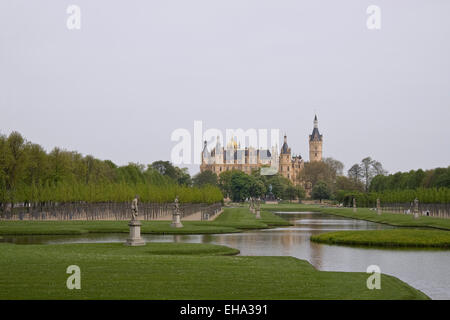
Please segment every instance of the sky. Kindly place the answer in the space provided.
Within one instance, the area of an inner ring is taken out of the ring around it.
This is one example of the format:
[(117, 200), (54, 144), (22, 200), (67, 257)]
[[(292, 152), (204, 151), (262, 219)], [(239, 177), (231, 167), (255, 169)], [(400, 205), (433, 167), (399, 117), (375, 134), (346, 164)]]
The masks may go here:
[[(390, 172), (447, 167), (450, 162), (450, 0), (419, 0), (341, 0), (177, 0), (125, 1), (101, 0), (41, 1), (3, 0), (0, 4), (0, 133), (20, 132), (28, 140), (41, 145), (48, 151), (55, 147), (76, 151), (123, 165), (132, 162), (147, 164), (157, 160), (171, 160), (171, 151), (177, 143), (170, 139), (175, 129), (184, 128), (193, 134), (194, 121), (202, 121), (204, 129), (278, 129), (287, 136), (292, 152), (308, 160), (308, 136), (312, 131), (314, 114), (318, 116), (320, 130), (323, 135), (323, 155), (343, 161), (346, 170), (366, 156), (376, 159)], [(80, 29), (68, 29), (68, 5), (77, 5), (80, 9)], [(367, 8), (372, 4), (380, 8), (380, 29), (369, 29)], [(199, 172), (199, 165), (186, 165), (192, 174)]]

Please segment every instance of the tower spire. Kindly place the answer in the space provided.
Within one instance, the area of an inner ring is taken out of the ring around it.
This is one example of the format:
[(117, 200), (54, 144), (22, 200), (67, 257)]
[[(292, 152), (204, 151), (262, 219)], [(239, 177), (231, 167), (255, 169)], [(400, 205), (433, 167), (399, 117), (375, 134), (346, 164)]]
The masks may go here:
[(322, 159), (322, 153), (323, 137), (320, 133), (318, 127), (318, 122), (317, 115), (315, 115), (314, 120), (314, 127), (312, 133), (309, 137), (309, 148), (310, 162), (315, 161), (321, 161)]

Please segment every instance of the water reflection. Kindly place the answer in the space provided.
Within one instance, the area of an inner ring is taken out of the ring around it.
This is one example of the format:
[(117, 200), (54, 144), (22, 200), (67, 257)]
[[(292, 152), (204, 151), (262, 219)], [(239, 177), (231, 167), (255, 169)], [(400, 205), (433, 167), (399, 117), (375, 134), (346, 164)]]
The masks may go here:
[[(242, 233), (211, 235), (142, 235), (147, 242), (173, 242), (206, 243), (226, 245), (240, 250), (242, 255), (291, 256), (307, 260), (318, 269), (328, 271), (350, 271), (365, 272), (367, 267), (372, 264), (378, 265), (383, 273), (395, 276), (421, 290), (434, 299), (450, 299), (450, 251), (438, 250), (414, 249), (388, 249), (353, 247), (319, 244), (308, 241), (311, 235), (329, 231), (348, 230), (371, 230), (392, 228), (391, 226), (319, 213), (312, 213), (278, 212), (280, 216), (292, 222), (295, 225), (288, 227), (250, 231)], [(63, 236), (26, 236), (4, 237), (3, 241), (21, 244), (42, 244), (108, 242), (125, 242), (128, 234), (85, 234), (87, 235)]]

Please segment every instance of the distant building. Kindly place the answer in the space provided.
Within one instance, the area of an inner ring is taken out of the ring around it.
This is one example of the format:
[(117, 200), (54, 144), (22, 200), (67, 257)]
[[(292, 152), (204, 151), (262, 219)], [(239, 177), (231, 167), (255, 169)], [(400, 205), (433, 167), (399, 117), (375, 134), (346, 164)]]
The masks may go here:
[[(244, 172), (250, 174), (252, 170), (265, 166), (269, 167), (273, 164), (278, 166), (278, 170), (281, 175), (291, 180), (294, 185), (302, 184), (299, 178), (299, 176), (304, 166), (304, 159), (299, 155), (292, 156), (291, 149), (287, 143), (287, 138), (286, 134), (279, 155), (275, 147), (271, 150), (256, 149), (252, 147), (241, 148), (239, 144), (234, 137), (225, 148), (221, 146), (218, 139), (215, 147), (208, 152), (206, 140), (204, 146), (202, 153), (202, 163), (200, 166), (200, 171), (210, 170), (218, 175), (222, 172), (230, 170), (239, 170)], [(311, 135), (309, 135), (309, 155), (310, 161), (322, 161), (322, 150), (323, 136), (319, 133), (317, 116), (314, 117), (314, 127)]]
[(314, 121), (314, 126), (312, 134), (309, 137), (309, 156), (310, 162), (317, 161), (322, 161), (322, 152), (323, 136), (319, 133), (317, 116), (315, 116)]

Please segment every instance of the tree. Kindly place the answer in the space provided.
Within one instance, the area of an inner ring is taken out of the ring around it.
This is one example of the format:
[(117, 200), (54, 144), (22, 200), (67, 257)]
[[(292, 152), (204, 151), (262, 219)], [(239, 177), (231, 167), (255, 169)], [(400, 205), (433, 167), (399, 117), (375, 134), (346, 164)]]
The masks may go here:
[(218, 183), (219, 187), (221, 190), (224, 196), (225, 197), (230, 198), (232, 193), (232, 186), (231, 179), (234, 171), (230, 170), (232, 171), (225, 171), (219, 174), (219, 178)]
[(353, 191), (357, 191), (361, 192), (364, 190), (364, 186), (361, 181), (356, 181), (350, 178), (343, 176), (338, 176), (336, 179), (335, 189), (338, 190)]
[(367, 157), (363, 159), (362, 159), (360, 167), (361, 167), (362, 171), (362, 173), (365, 185), (365, 191), (368, 192), (369, 190), (370, 183), (374, 176), (378, 175), (382, 175), (386, 174), (386, 172), (382, 167), (381, 163), (375, 160), (371, 159), (371, 157)]
[[(378, 175), (386, 175), (387, 171), (383, 169), (381, 163), (375, 160), (374, 161), (371, 157), (367, 157), (362, 159), (361, 164), (354, 164), (348, 171), (348, 177), (352, 179), (355, 183), (359, 181), (363, 181), (365, 191), (368, 192), (370, 187), (371, 182), (374, 177)], [(377, 186), (383, 181), (380, 177), (376, 182)]]
[(337, 176), (342, 176), (343, 174), (344, 165), (341, 161), (328, 157), (329, 158), (324, 158), (323, 161), (325, 163), (334, 170), (334, 174)]
[(363, 170), (359, 164), (354, 164), (348, 171), (348, 177), (354, 181), (356, 184), (356, 182), (360, 182), (363, 177)]
[(183, 185), (191, 185), (191, 178), (187, 168), (180, 168), (175, 166), (169, 161), (160, 161), (162, 160), (154, 162), (147, 167), (155, 170), (162, 175), (171, 179), (178, 184)]
[(233, 201), (238, 202), (240, 202), (244, 200), (250, 196), (250, 186), (252, 181), (250, 176), (243, 172), (237, 170), (232, 173), (231, 180), (231, 194)]
[(293, 185), (289, 185), (286, 189), (285, 194), (286, 196), (284, 197), (292, 201), (293, 199), (294, 201), (297, 197), (297, 190)]
[(308, 162), (304, 164), (304, 167), (300, 174), (300, 181), (310, 182), (312, 184), (313, 188), (318, 181), (323, 181), (332, 186), (336, 178), (336, 169), (328, 163), (324, 162), (315, 161), (313, 162)]
[(372, 163), (371, 163), (374, 176), (379, 175), (386, 175), (388, 172), (383, 168), (381, 163), (377, 161), (373, 160)]
[(27, 184), (39, 183), (39, 184), (46, 180), (46, 173), (48, 170), (47, 155), (44, 149), (39, 145), (30, 143), (25, 146), (25, 151), (28, 155), (28, 160), (25, 169), (25, 175), (24, 179)]
[(324, 199), (330, 199), (331, 195), (331, 192), (327, 184), (323, 181), (320, 181), (316, 183), (312, 190), (312, 198), (314, 199), (318, 199), (321, 201)]
[(250, 196), (253, 197), (259, 198), (261, 197), (265, 194), (266, 190), (266, 188), (264, 182), (257, 178), (258, 177), (250, 176), (251, 180), (249, 191)]
[(191, 186), (192, 180), (187, 168), (186, 167), (184, 168), (175, 167), (176, 175), (176, 180), (179, 185)]
[(292, 184), (290, 180), (283, 176), (278, 173), (266, 179), (266, 190), (268, 190), (270, 184), (272, 187), (272, 192), (275, 197), (281, 199), (286, 198), (286, 191), (288, 187), (288, 186)]
[(197, 187), (200, 187), (208, 185), (217, 186), (218, 182), (217, 175), (213, 172), (209, 170), (204, 171), (197, 174), (193, 177), (193, 185)]
[(363, 178), (365, 182), (365, 191), (367, 192), (368, 190), (370, 181), (373, 177), (373, 171), (370, 169), (372, 169), (373, 161), (370, 157), (366, 157), (361, 161), (361, 165), (363, 176)]
[(7, 202), (7, 182), (8, 184), (7, 177), (8, 179), (7, 172), (7, 167), (9, 160), (10, 155), (9, 152), (9, 148), (7, 144), (7, 140), (5, 136), (4, 135), (0, 135), (0, 210), (3, 210), (3, 203)]
[(20, 182), (23, 177), (22, 175), (24, 171), (26, 162), (25, 145), (25, 140), (20, 133), (14, 131), (10, 134), (6, 140), (6, 149), (5, 165), (4, 170), (6, 174), (5, 177), (5, 188), (6, 186), (5, 195), (9, 199), (13, 205), (15, 200), (15, 196), (17, 191), (16, 189)]
[(169, 177), (174, 180), (176, 180), (177, 179), (176, 170), (174, 166), (168, 161), (156, 161), (151, 164), (151, 167), (156, 170), (161, 174)]
[(304, 199), (306, 195), (306, 191), (305, 190), (302, 186), (298, 185), (296, 187), (295, 185), (297, 199), (300, 201), (300, 200)]

